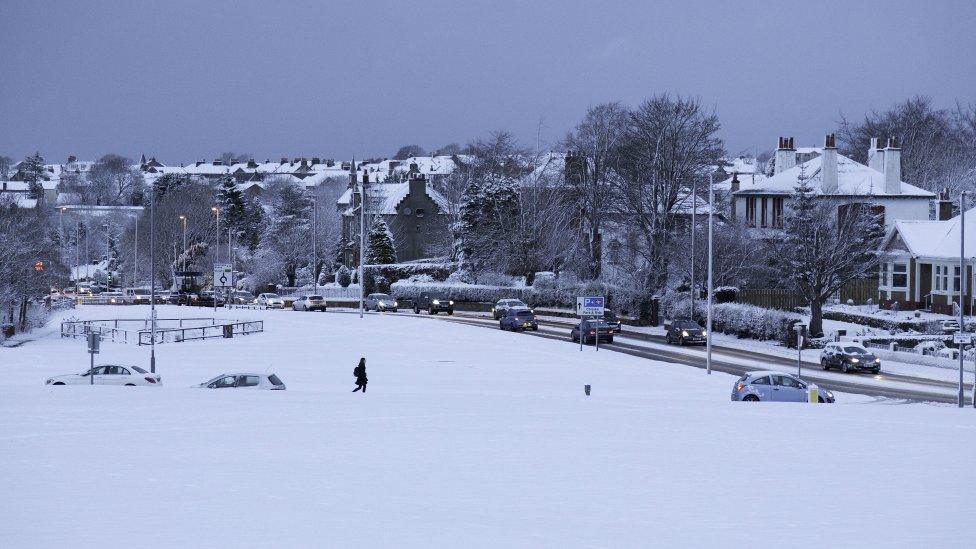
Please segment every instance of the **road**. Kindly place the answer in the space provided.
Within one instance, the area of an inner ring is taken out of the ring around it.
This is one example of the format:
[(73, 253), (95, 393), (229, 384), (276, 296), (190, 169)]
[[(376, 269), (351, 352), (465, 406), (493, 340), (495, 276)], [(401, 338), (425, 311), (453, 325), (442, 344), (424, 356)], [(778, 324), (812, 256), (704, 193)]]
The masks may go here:
[[(846, 374), (821, 371), (819, 364), (803, 361), (803, 378), (826, 389), (875, 397), (913, 401), (956, 403), (958, 387), (955, 383), (912, 376), (886, 373), (875, 375), (867, 373)], [(663, 337), (647, 334), (625, 332), (616, 336), (613, 344), (600, 344), (601, 350), (623, 353), (643, 358), (706, 369), (704, 347), (678, 347), (666, 345)], [(712, 370), (739, 376), (754, 370), (774, 370), (795, 373), (797, 364), (795, 360), (753, 351), (713, 345)], [(535, 332), (512, 333), (513, 337), (524, 336), (540, 337), (572, 343), (568, 338), (571, 323), (546, 320), (539, 322), (540, 328)], [(498, 323), (491, 318), (472, 313), (458, 313), (454, 316), (437, 316), (431, 318), (491, 329), (498, 329)]]

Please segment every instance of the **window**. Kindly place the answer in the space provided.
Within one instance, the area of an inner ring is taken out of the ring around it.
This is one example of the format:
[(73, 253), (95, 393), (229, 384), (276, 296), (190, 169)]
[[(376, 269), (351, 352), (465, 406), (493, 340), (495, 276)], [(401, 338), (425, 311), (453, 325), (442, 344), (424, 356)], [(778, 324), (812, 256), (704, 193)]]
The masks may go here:
[(935, 266), (934, 285), (934, 291), (940, 292), (944, 292), (948, 290), (948, 266), (937, 265)]
[(259, 376), (252, 376), (240, 376), (238, 384), (239, 387), (246, 387), (257, 386), (259, 383)]
[(422, 208), (417, 208), (416, 211), (416, 216), (419, 218), (423, 218), (425, 215), (425, 210)]
[(117, 373), (121, 375), (130, 375), (130, 371), (127, 369), (123, 367), (117, 367)]
[(756, 385), (770, 385), (770, 380), (769, 376), (765, 376), (756, 379), (751, 382), (751, 384)]
[(888, 282), (889, 278), (889, 263), (881, 263), (879, 269), (879, 286), (889, 286)]
[(767, 206), (768, 200), (765, 196), (761, 200), (761, 204), (760, 227), (768, 227), (767, 220), (768, 216), (767, 215)]
[(284, 384), (280, 380), (275, 374), (271, 374), (268, 378), (271, 383), (276, 386), (280, 386)]
[(787, 376), (773, 376), (774, 385), (779, 386), (797, 388), (798, 384), (796, 380), (791, 377)]
[(225, 388), (234, 387), (236, 384), (236, 376), (225, 376), (214, 383), (212, 387), (219, 388)]
[(772, 199), (772, 227), (777, 228), (783, 228), (783, 211), (784, 199), (781, 197), (776, 197)]
[(756, 197), (746, 197), (746, 209), (745, 216), (746, 226), (751, 227), (755, 227), (756, 205)]
[(952, 291), (957, 292), (960, 290), (960, 270), (958, 266), (953, 267), (953, 284)]
[(405, 207), (403, 210), (403, 214), (408, 216), (412, 214), (413, 213), (411, 208), (409, 207)]
[(908, 286), (908, 265), (905, 263), (893, 263), (891, 266), (891, 272), (890, 287), (905, 288)]

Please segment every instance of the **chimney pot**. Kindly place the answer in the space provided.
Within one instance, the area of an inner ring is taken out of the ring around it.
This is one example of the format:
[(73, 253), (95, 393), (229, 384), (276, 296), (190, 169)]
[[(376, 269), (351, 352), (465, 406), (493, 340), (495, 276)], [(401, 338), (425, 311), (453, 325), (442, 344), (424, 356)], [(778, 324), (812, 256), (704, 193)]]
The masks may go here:
[(884, 186), (886, 194), (901, 194), (901, 151), (896, 138), (890, 138), (884, 151), (883, 162)]
[(789, 169), (796, 165), (796, 153), (793, 147), (793, 138), (780, 137), (779, 146), (775, 152), (774, 167), (774, 175)]

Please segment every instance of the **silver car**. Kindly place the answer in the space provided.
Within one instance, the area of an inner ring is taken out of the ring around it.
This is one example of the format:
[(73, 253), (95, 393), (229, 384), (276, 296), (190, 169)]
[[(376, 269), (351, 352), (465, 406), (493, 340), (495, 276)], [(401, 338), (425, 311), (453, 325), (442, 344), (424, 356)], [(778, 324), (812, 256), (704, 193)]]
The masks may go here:
[(380, 312), (387, 311), (398, 312), (398, 303), (394, 298), (387, 294), (381, 293), (372, 293), (367, 296), (364, 302), (364, 306), (366, 310), (372, 310)]
[(201, 388), (219, 389), (228, 388), (260, 389), (269, 390), (285, 390), (286, 386), (276, 374), (238, 373), (224, 373), (194, 387)]
[[(757, 371), (747, 373), (737, 380), (732, 390), (731, 401), (757, 402), (761, 401), (784, 402), (808, 402), (808, 384), (792, 374), (773, 371)], [(834, 395), (830, 390), (818, 388), (818, 402), (825, 403), (834, 403)]]
[(264, 306), (268, 308), (277, 308), (284, 309), (284, 299), (277, 294), (273, 293), (262, 293), (253, 301), (257, 305)]
[(313, 311), (318, 310), (323, 312), (327, 310), (327, 306), (325, 298), (320, 295), (308, 295), (306, 296), (302, 296), (294, 300), (292, 304), (292, 309), (295, 311)]
[(499, 299), (492, 309), (493, 316), (495, 320), (498, 320), (506, 314), (509, 309), (516, 308), (528, 308), (528, 305), (518, 299)]

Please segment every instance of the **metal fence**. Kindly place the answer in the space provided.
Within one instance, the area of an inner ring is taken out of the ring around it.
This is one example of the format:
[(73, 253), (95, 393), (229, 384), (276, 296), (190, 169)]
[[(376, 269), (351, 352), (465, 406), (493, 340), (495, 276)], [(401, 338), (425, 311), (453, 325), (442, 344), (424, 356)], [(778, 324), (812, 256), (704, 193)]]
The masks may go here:
[[(156, 324), (157, 344), (169, 341), (176, 342), (217, 337), (232, 337), (236, 335), (245, 335), (263, 331), (263, 321), (231, 321), (209, 317), (196, 317), (198, 318), (157, 319)], [(104, 339), (118, 343), (126, 343), (133, 342), (139, 345), (149, 345), (152, 341), (152, 331), (149, 319), (97, 319), (80, 321), (66, 321), (61, 323), (61, 337), (86, 337), (90, 333), (100, 333)]]
[[(164, 343), (168, 341), (177, 342), (215, 338), (228, 338), (241, 335), (263, 332), (263, 321), (243, 321), (205, 326), (181, 328), (155, 329), (156, 344)], [(138, 332), (138, 345), (151, 345), (153, 340), (153, 333), (150, 329)]]

